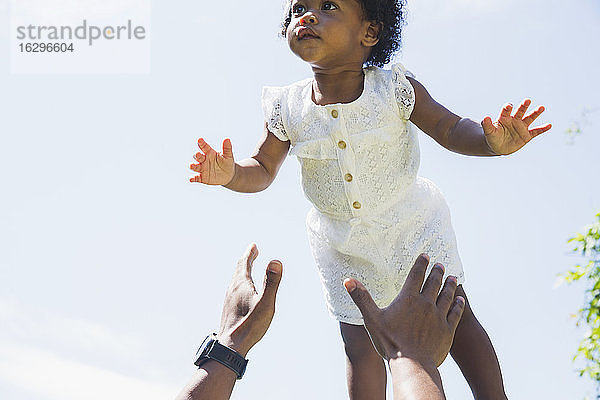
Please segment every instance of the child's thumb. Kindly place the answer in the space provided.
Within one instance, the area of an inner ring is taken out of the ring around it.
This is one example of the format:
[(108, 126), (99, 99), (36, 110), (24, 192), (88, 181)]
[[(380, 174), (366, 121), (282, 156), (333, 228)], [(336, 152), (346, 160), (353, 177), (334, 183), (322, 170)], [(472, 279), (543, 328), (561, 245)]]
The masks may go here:
[(223, 156), (226, 158), (231, 159), (235, 158), (233, 156), (232, 145), (230, 139), (229, 140), (228, 138), (223, 141)]
[(484, 134), (488, 135), (492, 133), (494, 129), (494, 126), (492, 120), (488, 115), (487, 117), (485, 117), (481, 124), (484, 132)]

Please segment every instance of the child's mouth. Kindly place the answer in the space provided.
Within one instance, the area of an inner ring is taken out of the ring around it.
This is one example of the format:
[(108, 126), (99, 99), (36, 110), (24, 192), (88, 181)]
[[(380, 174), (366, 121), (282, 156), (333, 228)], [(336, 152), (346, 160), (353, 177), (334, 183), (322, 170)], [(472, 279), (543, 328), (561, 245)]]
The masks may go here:
[(298, 39), (299, 40), (318, 39), (319, 37), (310, 29), (305, 27), (301, 27), (298, 31), (297, 35)]

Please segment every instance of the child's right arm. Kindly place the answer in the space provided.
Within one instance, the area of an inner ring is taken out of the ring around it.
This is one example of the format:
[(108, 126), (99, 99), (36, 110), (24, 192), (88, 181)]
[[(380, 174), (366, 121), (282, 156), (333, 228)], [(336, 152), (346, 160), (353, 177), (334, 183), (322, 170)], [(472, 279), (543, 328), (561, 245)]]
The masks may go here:
[(229, 189), (239, 192), (252, 193), (264, 190), (273, 182), (281, 165), (286, 157), (290, 145), (290, 141), (282, 141), (269, 131), (265, 123), (265, 134), (259, 143), (255, 154), (249, 158), (236, 163), (233, 156), (232, 146), (229, 139), (223, 140), (223, 153), (219, 154), (201, 138), (197, 141), (201, 152), (196, 153), (194, 157), (199, 164), (191, 164), (189, 168), (199, 174), (191, 178), (189, 182), (197, 182), (212, 185), (222, 185)]

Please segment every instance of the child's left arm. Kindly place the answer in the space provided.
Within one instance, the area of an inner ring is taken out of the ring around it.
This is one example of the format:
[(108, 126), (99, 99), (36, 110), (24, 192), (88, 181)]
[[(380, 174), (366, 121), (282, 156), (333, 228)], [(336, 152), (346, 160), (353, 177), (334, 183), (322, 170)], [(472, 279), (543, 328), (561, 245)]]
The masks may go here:
[(526, 112), (532, 101), (527, 99), (522, 102), (516, 113), (512, 116), (512, 105), (508, 104), (504, 106), (495, 124), (489, 116), (485, 117), (481, 124), (469, 119), (459, 117), (435, 101), (418, 81), (409, 77), (409, 80), (415, 90), (415, 105), (410, 119), (417, 127), (430, 136), (444, 147), (452, 151), (467, 155), (484, 156), (505, 155), (510, 154), (520, 149), (534, 137), (551, 129), (551, 124), (529, 129), (534, 120), (544, 111), (543, 105), (525, 116)]

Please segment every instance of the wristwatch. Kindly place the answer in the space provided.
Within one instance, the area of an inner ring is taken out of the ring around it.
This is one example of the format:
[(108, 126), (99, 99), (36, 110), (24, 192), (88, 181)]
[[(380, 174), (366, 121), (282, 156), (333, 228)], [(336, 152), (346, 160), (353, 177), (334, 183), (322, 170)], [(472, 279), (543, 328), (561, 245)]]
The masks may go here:
[(223, 345), (218, 342), (216, 334), (212, 334), (207, 336), (198, 350), (196, 354), (197, 358), (194, 364), (199, 367), (208, 360), (211, 359), (216, 361), (227, 367), (236, 373), (237, 379), (241, 379), (245, 372), (248, 361), (240, 354), (234, 350), (228, 347)]

